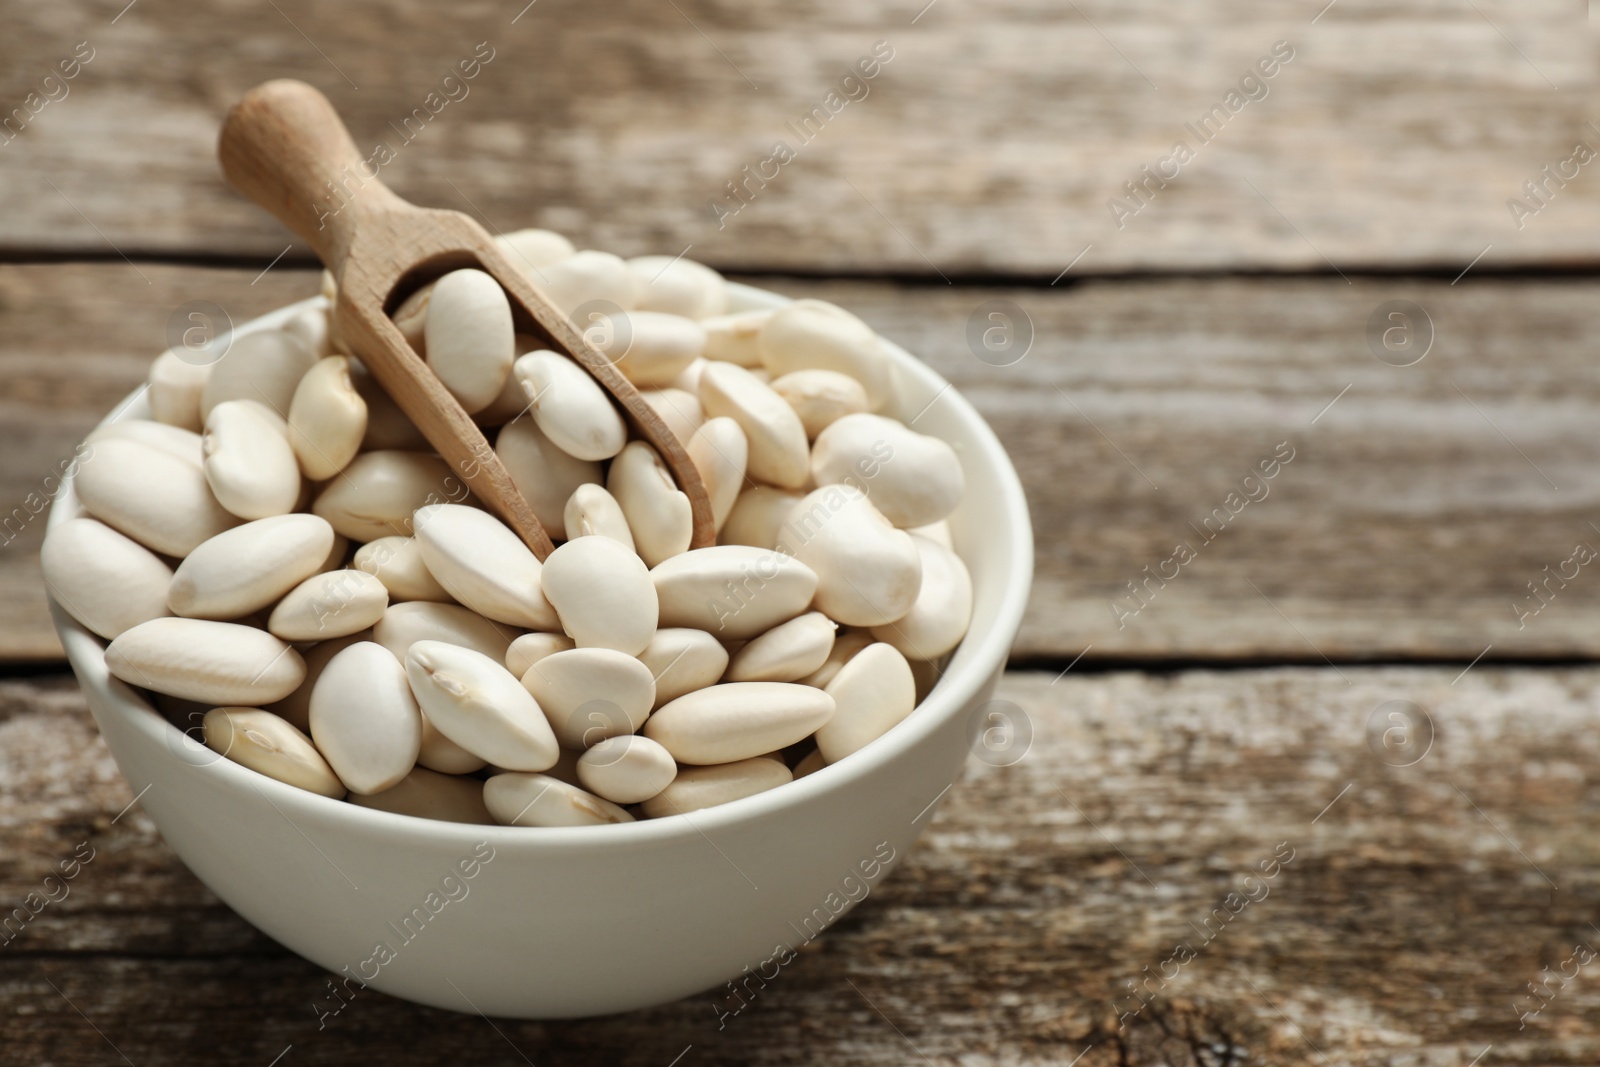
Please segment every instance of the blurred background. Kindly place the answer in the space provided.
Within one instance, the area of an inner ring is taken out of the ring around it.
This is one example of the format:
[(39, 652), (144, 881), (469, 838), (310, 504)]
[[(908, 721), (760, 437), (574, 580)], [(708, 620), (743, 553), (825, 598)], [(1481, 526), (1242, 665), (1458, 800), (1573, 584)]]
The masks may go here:
[[(1600, 55), (1588, 9), (1573, 0), (1062, 2), (576, 3), (73, 0), (5, 6), (0, 55), (0, 911), (84, 840), (100, 850), (77, 892), (0, 949), (0, 1060), (41, 1063), (434, 1061), (446, 1053), (501, 1061), (711, 1062), (1166, 1063), (1593, 1063), (1600, 1059), (1600, 994), (1588, 972), (1551, 979), (1595, 930), (1599, 622), (1600, 404), (1591, 338), (1600, 328), (1594, 233), (1600, 224)], [(415, 203), (463, 210), (494, 232), (539, 225), (616, 254), (685, 254), (743, 281), (842, 304), (928, 362), (978, 405), (1012, 453), (1033, 505), (1039, 578), (999, 699), (1016, 734), (978, 758), (904, 868), (721, 1030), (709, 998), (601, 1024), (491, 1024), (364, 995), (327, 1034), (306, 1009), (326, 977), (248, 928), (200, 887), (142, 820), (65, 672), (36, 568), (45, 505), (77, 440), (134, 387), (201, 301), (235, 324), (318, 291), (317, 265), (304, 246), (220, 181), (214, 140), (225, 109), (252, 85), (277, 76), (306, 79), (333, 99), (362, 149), (388, 148), (381, 179)], [(1296, 854), (1273, 893), (1157, 994), (1128, 989), (1281, 841)]]

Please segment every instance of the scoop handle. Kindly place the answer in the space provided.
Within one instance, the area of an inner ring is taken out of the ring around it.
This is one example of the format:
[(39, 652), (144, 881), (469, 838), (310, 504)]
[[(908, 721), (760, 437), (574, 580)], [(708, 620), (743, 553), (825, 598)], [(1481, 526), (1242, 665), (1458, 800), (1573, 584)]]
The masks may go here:
[(218, 153), (224, 178), (242, 194), (274, 215), (313, 248), (326, 267), (338, 278), (363, 216), (410, 206), (376, 178), (376, 166), (363, 159), (331, 102), (319, 90), (299, 80), (281, 79), (264, 83), (249, 91), (227, 114), (219, 136)]

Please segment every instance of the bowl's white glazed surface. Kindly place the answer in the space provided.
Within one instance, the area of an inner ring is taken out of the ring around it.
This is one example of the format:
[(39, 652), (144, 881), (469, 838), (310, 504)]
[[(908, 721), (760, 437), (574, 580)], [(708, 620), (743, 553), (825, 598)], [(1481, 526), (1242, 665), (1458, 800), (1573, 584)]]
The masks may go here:
[[(749, 969), (770, 979), (798, 947), (871, 891), (909, 850), (964, 764), (974, 715), (987, 700), (1019, 626), (1031, 582), (1032, 542), (1026, 504), (1015, 470), (990, 429), (966, 401), (925, 365), (889, 344), (897, 379), (898, 415), (957, 447), (968, 486), (951, 530), (975, 582), (973, 625), (935, 689), (910, 717), (864, 750), (790, 785), (717, 808), (626, 825), (546, 829), (473, 826), (409, 818), (323, 798), (277, 782), (217, 756), (167, 722), (135, 691), (106, 674), (101, 642), (52, 605), (56, 626), (102, 735), (144, 808), (176, 853), (222, 900), (271, 937), (347, 982), (441, 1008), (531, 1019), (595, 1015), (655, 1005), (719, 985)], [(734, 284), (735, 308), (777, 306), (785, 297)], [(255, 319), (237, 332), (277, 327), (314, 299)], [(81, 513), (69, 481), (52, 510), (51, 525)], [(149, 417), (141, 390), (107, 418)]]

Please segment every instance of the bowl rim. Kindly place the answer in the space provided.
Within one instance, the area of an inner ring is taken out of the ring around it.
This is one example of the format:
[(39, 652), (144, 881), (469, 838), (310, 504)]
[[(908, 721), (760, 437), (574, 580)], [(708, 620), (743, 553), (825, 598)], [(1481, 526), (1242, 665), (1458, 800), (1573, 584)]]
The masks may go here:
[[(969, 632), (958, 649), (977, 641), (965, 662), (945, 672), (912, 714), (851, 756), (783, 786), (695, 812), (602, 826), (526, 827), (460, 823), (409, 816), (324, 797), (281, 782), (222, 757), (189, 769), (213, 775), (229, 790), (253, 789), (291, 813), (331, 825), (344, 824), (351, 832), (422, 839), (441, 844), (485, 840), (496, 846), (587, 850), (668, 844), (761, 822), (875, 773), (959, 716), (1006, 661), (1026, 605), (1032, 582), (1033, 539), (1025, 496), (1013, 463), (991, 428), (968, 400), (936, 371), (885, 337), (882, 344), (897, 368), (932, 394), (945, 397), (977, 444), (983, 463), (995, 476), (1004, 511), (993, 525), (1006, 540), (1001, 594), (993, 623), (982, 633)], [(49, 602), (52, 619), (80, 685), (100, 689), (148, 743), (170, 747), (195, 743), (133, 689), (108, 674), (101, 640), (65, 613), (51, 596)], [(328, 305), (324, 296), (314, 296), (268, 312), (234, 328), (234, 336), (278, 327), (303, 311)], [(730, 301), (740, 310), (776, 309), (793, 299), (764, 289), (729, 281)], [(71, 471), (66, 475), (46, 523), (46, 531), (80, 513)], [(148, 386), (139, 386), (95, 427), (131, 417)]]

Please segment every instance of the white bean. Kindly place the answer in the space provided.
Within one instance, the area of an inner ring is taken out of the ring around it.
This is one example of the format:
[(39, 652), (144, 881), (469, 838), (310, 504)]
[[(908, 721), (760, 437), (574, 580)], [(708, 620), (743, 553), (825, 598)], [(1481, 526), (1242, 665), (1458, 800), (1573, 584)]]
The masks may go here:
[(693, 550), (668, 559), (650, 571), (660, 603), (659, 625), (695, 627), (729, 640), (747, 639), (765, 631), (804, 612), (818, 589), (818, 575), (803, 562), (779, 552), (751, 547), (727, 545)]
[(698, 397), (700, 378), (709, 361), (702, 357), (694, 359), (678, 374), (669, 387), (689, 393)]
[(772, 315), (772, 310), (760, 309), (701, 319), (701, 325), (706, 332), (704, 354), (707, 359), (731, 362), (749, 368), (762, 367), (759, 339), (762, 330)]
[(332, 547), (334, 534), (327, 522), (313, 515), (291, 514), (257, 520), (220, 533), (195, 548), (178, 567), (169, 586), (168, 605), (176, 615), (217, 620), (236, 619), (269, 606), (316, 572)]
[(949, 550), (954, 551), (955, 547), (951, 530), (947, 520), (941, 521), (923, 526), (907, 528), (907, 532), (913, 535), (929, 539)]
[(645, 255), (626, 260), (635, 280), (635, 308), (665, 312), (696, 319), (722, 314), (727, 305), (726, 282), (719, 273), (697, 262), (679, 257), (659, 255)]
[(580, 484), (602, 481), (601, 467), (597, 462), (578, 459), (565, 452), (548, 438), (531, 418), (523, 417), (505, 425), (498, 434), (495, 449), (517, 488), (552, 539), (558, 541), (566, 539), (564, 520), (565, 504)]
[(421, 357), (426, 355), (425, 327), (428, 308), (436, 281), (431, 281), (411, 293), (396, 309), (391, 318), (406, 340)]
[(719, 543), (751, 546), (767, 549), (776, 549), (780, 543), (780, 532), (794, 506), (804, 497), (802, 493), (768, 486), (754, 485), (745, 488), (736, 501), (719, 533)]
[(678, 489), (665, 465), (652, 447), (641, 441), (632, 441), (613, 460), (606, 479), (606, 487), (621, 507), (632, 533), (638, 554), (650, 567), (688, 550), (693, 534), (692, 508), (688, 496)]
[(821, 612), (810, 612), (783, 623), (748, 642), (732, 658), (723, 680), (730, 682), (760, 681), (791, 682), (805, 678), (821, 668), (826, 661), (834, 643), (836, 624)]
[(345, 788), (308, 737), (292, 725), (269, 712), (249, 707), (217, 707), (206, 713), (203, 720), (204, 739), (209, 747), (235, 762), (275, 780), (334, 799), (345, 797)]
[(484, 803), (482, 783), (474, 779), (439, 773), (418, 766), (396, 784), (380, 793), (369, 795), (354, 793), (348, 798), (353, 804), (390, 813), (449, 822), (482, 825), (496, 825)]
[(913, 536), (921, 563), (922, 579), (917, 599), (908, 613), (896, 622), (871, 628), (876, 638), (893, 646), (909, 659), (934, 660), (955, 648), (968, 631), (972, 610), (972, 583), (966, 566), (954, 552), (926, 538)]
[(166, 451), (138, 441), (111, 439), (95, 444), (92, 455), (80, 463), (73, 484), (81, 502), (92, 515), (153, 551), (169, 556), (183, 557), (207, 539), (238, 524), (239, 520), (216, 501), (201, 467)]
[(372, 631), (366, 630), (346, 636), (319, 642), (308, 647), (302, 653), (306, 671), (304, 680), (292, 693), (280, 700), (268, 704), (266, 709), (287, 720), (301, 731), (309, 734), (309, 721), (310, 699), (316, 682), (327, 665), (338, 652), (358, 642), (372, 640)]
[(895, 420), (870, 413), (849, 414), (835, 421), (818, 435), (811, 456), (811, 470), (818, 486), (847, 483), (862, 489), (890, 522), (901, 528), (927, 525), (946, 518), (960, 502), (965, 488), (964, 474), (954, 449), (945, 441), (915, 431)]
[(377, 794), (399, 783), (415, 766), (423, 735), (421, 714), (400, 661), (380, 645), (369, 641), (352, 644), (333, 657), (321, 674), (311, 695), (309, 714), (312, 740), (349, 791), (360, 794)]
[(599, 461), (611, 458), (621, 451), (627, 436), (625, 425), (609, 396), (590, 373), (571, 358), (548, 350), (528, 352), (516, 360), (512, 370), (526, 394), (531, 418), (550, 441), (569, 455), (581, 460)]
[(541, 590), (541, 565), (530, 549), (512, 531), (493, 516), (479, 509), (458, 504), (432, 504), (417, 511), (412, 522), (423, 561), (434, 578), (460, 603), (488, 619), (524, 628), (554, 630), (560, 622)]
[(514, 329), (509, 299), (494, 277), (474, 268), (453, 271), (438, 279), (428, 302), (424, 332), (427, 362), (441, 382), (469, 414), (487, 407), (500, 393), (510, 373), (514, 355)]
[(655, 698), (655, 685), (649, 668), (632, 656), (607, 648), (580, 648), (559, 652), (534, 662), (520, 680), (535, 699), (549, 721), (561, 746), (570, 749), (585, 749), (603, 739), (636, 731), (650, 714)]
[(646, 737), (631, 734), (602, 740), (583, 754), (577, 761), (577, 773), (581, 785), (592, 793), (618, 804), (638, 803), (658, 794), (670, 784), (677, 774), (677, 766), (671, 755), (660, 745)]
[(564, 508), (564, 526), (569, 540), (587, 536), (604, 536), (616, 541), (631, 551), (635, 550), (634, 540), (621, 506), (603, 486), (593, 483), (584, 483), (575, 490)]
[(415, 538), (392, 534), (363, 545), (354, 554), (353, 566), (376, 576), (386, 587), (391, 602), (419, 600), (441, 602), (450, 602), (452, 598), (427, 569)]
[(917, 599), (921, 578), (921, 561), (909, 534), (894, 528), (861, 491), (849, 485), (831, 485), (817, 489), (795, 506), (781, 534), (796, 559), (810, 567), (819, 578), (815, 606), (838, 622), (854, 626), (873, 626), (895, 621), (908, 613)]
[(743, 486), (748, 459), (748, 442), (744, 432), (736, 421), (723, 415), (704, 423), (687, 443), (687, 450), (706, 487), (711, 503), (715, 527), (720, 530), (732, 509)]
[(440, 773), (453, 775), (472, 774), (486, 766), (487, 761), (462, 748), (439, 731), (424, 715), (422, 719), (422, 732), (421, 743), (417, 762), (421, 766)]
[[(624, 261), (610, 253), (584, 249), (548, 265), (541, 265), (537, 274), (530, 274), (538, 289), (569, 318), (584, 305), (596, 301), (623, 310), (634, 306), (635, 286), (633, 275)], [(580, 331), (589, 331), (592, 322), (573, 320)]]
[(839, 372), (823, 369), (806, 369), (789, 373), (773, 381), (771, 386), (799, 415), (808, 437), (813, 439), (831, 424), (846, 415), (866, 412), (868, 408), (866, 393), (858, 381)]
[(315, 481), (326, 480), (345, 468), (358, 454), (367, 429), (368, 409), (351, 379), (349, 359), (341, 354), (320, 359), (299, 382), (291, 402), (288, 415), (289, 440), (304, 476)]
[(441, 733), (474, 755), (511, 770), (534, 771), (546, 769), (555, 763), (559, 751), (556, 738), (534, 698), (500, 662), (469, 649), (439, 641), (419, 641), (411, 646), (405, 657), (405, 670), (422, 712)]
[(503, 825), (551, 827), (599, 825), (634, 821), (633, 816), (619, 806), (577, 787), (545, 774), (505, 773), (490, 778), (483, 786), (484, 801), (494, 818)]
[(313, 356), (320, 359), (334, 354), (331, 316), (327, 308), (313, 306), (303, 310), (286, 322), (283, 329), (301, 339)]
[(247, 625), (182, 618), (166, 617), (144, 622), (120, 634), (106, 649), (105, 660), (108, 671), (122, 681), (171, 696), (209, 704), (255, 707), (281, 699), (292, 693), (305, 678), (305, 663), (293, 648), (266, 632)]
[(643, 735), (661, 744), (681, 763), (705, 765), (735, 762), (791, 745), (818, 731), (834, 714), (834, 699), (828, 692), (807, 686), (772, 682), (740, 682), (719, 684), (687, 694), (657, 709), (644, 724)]
[(726, 416), (735, 420), (748, 437), (748, 470), (751, 478), (784, 488), (799, 488), (807, 482), (809, 455), (806, 433), (799, 416), (785, 400), (746, 369), (730, 363), (710, 362), (702, 373), (699, 385), (699, 398), (708, 417)]
[(218, 404), (228, 400), (252, 400), (263, 404), (281, 417), (285, 417), (300, 379), (316, 361), (316, 357), (299, 337), (283, 330), (262, 330), (236, 337), (227, 351), (212, 367), (202, 393), (201, 414), (203, 419)]
[(836, 701), (836, 714), (816, 732), (817, 747), (829, 764), (835, 763), (875, 740), (908, 716), (916, 705), (915, 684), (911, 669), (904, 656), (892, 646), (880, 642), (869, 646), (853, 657), (828, 684), (824, 692)]
[(390, 605), (374, 628), (374, 639), (403, 661), (412, 643), (424, 640), (439, 641), (463, 646), (503, 663), (508, 646), (517, 635), (515, 630), (497, 624), (459, 605), (419, 601), (413, 601)]
[(314, 574), (289, 591), (273, 609), (266, 625), (270, 632), (284, 640), (293, 642), (320, 641), (350, 635), (372, 627), (384, 614), (388, 601), (387, 590), (375, 576), (359, 570), (341, 569)]
[(52, 596), (69, 615), (99, 637), (110, 639), (143, 622), (170, 614), (165, 601), (173, 573), (165, 562), (133, 540), (92, 518), (74, 518), (49, 529), (39, 553), (43, 576)]
[(696, 321), (680, 316), (654, 311), (630, 311), (611, 315), (605, 322), (597, 322), (586, 335), (629, 381), (641, 388), (658, 388), (672, 384), (675, 377), (701, 355), (705, 342), (705, 331)]
[(824, 663), (813, 673), (799, 680), (803, 684), (824, 688), (847, 662), (862, 650), (875, 642), (876, 638), (868, 630), (846, 630), (836, 634), (833, 645)]
[(657, 595), (651, 576), (640, 557), (616, 541), (605, 537), (579, 537), (562, 544), (546, 559), (541, 576), (543, 594), (559, 617), (558, 626), (574, 639), (578, 648), (608, 648), (633, 657), (645, 649), (656, 629), (658, 616)]
[(660, 818), (709, 808), (763, 792), (792, 781), (793, 776), (785, 765), (773, 760), (757, 757), (723, 765), (682, 768), (669, 786), (642, 804), (642, 811), (648, 818)]
[(197, 432), (202, 426), (201, 400), (211, 369), (209, 363), (191, 362), (174, 350), (167, 350), (154, 361), (148, 375), (148, 397), (153, 419), (160, 423)]
[(521, 678), (534, 663), (558, 652), (570, 650), (576, 647), (575, 642), (564, 634), (544, 633), (528, 633), (513, 640), (505, 653), (505, 664), (512, 674)]
[(541, 269), (559, 262), (575, 254), (575, 249), (570, 240), (558, 233), (546, 229), (526, 228), (495, 236), (494, 242), (512, 263), (517, 268), (539, 283)]
[(638, 657), (650, 670), (655, 680), (655, 706), (659, 707), (685, 694), (714, 684), (721, 678), (729, 663), (729, 654), (724, 646), (710, 634), (698, 629), (684, 627), (658, 629), (645, 649)]
[(803, 778), (827, 765), (827, 761), (823, 757), (820, 750), (813, 750), (795, 766), (792, 773), (795, 780)]
[(697, 395), (679, 388), (666, 387), (658, 389), (640, 391), (640, 396), (662, 419), (674, 435), (685, 444), (704, 421), (703, 411)]
[(812, 368), (834, 370), (862, 383), (872, 410), (882, 409), (892, 391), (889, 364), (877, 336), (869, 326), (848, 311), (826, 302), (808, 299), (796, 301), (776, 310), (761, 330), (759, 348), (764, 366), (777, 378), (793, 371)]
[[(130, 440), (147, 444), (200, 467), (204, 464), (203, 438), (200, 434), (188, 429), (160, 422), (142, 419), (125, 418), (98, 426), (86, 436), (85, 443), (92, 446), (108, 440)], [(83, 457), (84, 461), (92, 457), (92, 449)]]
[(231, 513), (245, 520), (288, 514), (295, 508), (301, 489), (301, 470), (285, 434), (286, 428), (283, 419), (257, 401), (231, 400), (213, 406), (206, 418), (203, 448), (205, 477), (216, 499)]
[(362, 453), (322, 490), (313, 503), (311, 511), (327, 520), (339, 534), (364, 543), (391, 535), (412, 533), (412, 516), (417, 509), (433, 503), (461, 501), (468, 491), (441, 458), (425, 453), (387, 450)]

